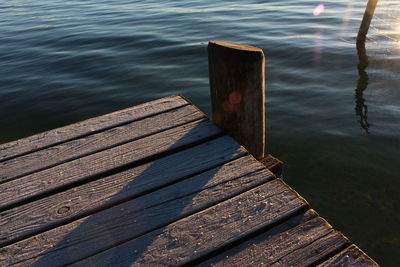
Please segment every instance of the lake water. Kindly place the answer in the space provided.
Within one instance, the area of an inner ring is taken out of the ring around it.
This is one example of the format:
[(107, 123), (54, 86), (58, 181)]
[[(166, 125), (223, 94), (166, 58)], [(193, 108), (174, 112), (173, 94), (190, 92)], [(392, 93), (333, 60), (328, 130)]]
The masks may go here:
[[(43, 0), (30, 1), (15, 0), (0, 2), (0, 143), (6, 142), (64, 125), (171, 94), (183, 94), (208, 114), (210, 109), (207, 57), (207, 42), (214, 39), (249, 44), (264, 49), (267, 60), (267, 124), (268, 152), (285, 162), (285, 181), (302, 194), (321, 215), (384, 266), (400, 266), (398, 254), (400, 250), (400, 90), (399, 86), (400, 48), (400, 2), (389, 0), (379, 1), (366, 46), (367, 63), (360, 64), (354, 40), (367, 2), (359, 0), (293, 1), (289, 0), (269, 1), (244, 0), (240, 1), (179, 1), (89, 0), (85, 1)], [(317, 16), (312, 14), (318, 4), (324, 4), (323, 12)]]

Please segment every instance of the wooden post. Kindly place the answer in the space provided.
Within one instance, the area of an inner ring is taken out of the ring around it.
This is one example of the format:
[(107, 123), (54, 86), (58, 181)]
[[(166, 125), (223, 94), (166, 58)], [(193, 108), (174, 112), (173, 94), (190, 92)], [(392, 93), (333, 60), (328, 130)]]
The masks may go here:
[(262, 49), (251, 46), (227, 42), (215, 41), (210, 41), (208, 47), (210, 83), (212, 108), (212, 116), (213, 122), (225, 131), (248, 150), (255, 158), (260, 159), (264, 157), (265, 149), (265, 58)]
[(367, 4), (365, 12), (360, 27), (357, 38), (357, 44), (365, 42), (367, 33), (368, 33), (369, 28), (378, 0), (369, 0)]

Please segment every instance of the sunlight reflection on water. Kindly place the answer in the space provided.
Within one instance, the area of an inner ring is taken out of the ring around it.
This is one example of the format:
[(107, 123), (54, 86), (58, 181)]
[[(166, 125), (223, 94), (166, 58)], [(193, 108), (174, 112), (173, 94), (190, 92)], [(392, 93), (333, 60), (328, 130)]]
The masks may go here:
[[(319, 212), (365, 250), (383, 264), (390, 265), (400, 247), (400, 242), (391, 243), (392, 237), (400, 238), (398, 226), (400, 218), (394, 207), (399, 203), (399, 199), (400, 117), (398, 81), (398, 72), (400, 65), (400, 5), (398, 1), (388, 0), (379, 1), (366, 46), (367, 66), (360, 68), (360, 59), (355, 46), (355, 39), (365, 6), (365, 1), (333, 0), (323, 2), (290, 0), (261, 2), (253, 0), (237, 1), (109, 1), (60, 1), (41, 0), (37, 1), (11, 1), (0, 5), (0, 144), (5, 142), (160, 97), (178, 93), (185, 95), (204, 111), (210, 113), (206, 42), (214, 39), (250, 44), (264, 49), (267, 63), (267, 111), (269, 152), (286, 162), (285, 180), (307, 198)], [(373, 203), (368, 202), (366, 197), (380, 200)]]

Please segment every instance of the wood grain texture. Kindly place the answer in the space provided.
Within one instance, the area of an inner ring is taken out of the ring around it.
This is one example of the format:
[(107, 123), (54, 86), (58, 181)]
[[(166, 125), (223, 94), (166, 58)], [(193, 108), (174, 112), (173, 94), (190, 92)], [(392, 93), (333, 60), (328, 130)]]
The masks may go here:
[(319, 265), (317, 266), (320, 267), (339, 267), (343, 266), (366, 267), (376, 267), (380, 266), (356, 246), (352, 245), (337, 255), (331, 258)]
[(188, 263), (213, 251), (229, 244), (255, 231), (259, 230), (290, 216), (306, 207), (307, 203), (279, 179), (274, 180), (191, 216), (170, 224), (166, 227), (159, 229), (110, 249), (79, 262), (76, 266), (100, 264), (104, 265), (137, 266), (174, 266)]
[(230, 135), (242, 145), (254, 156), (258, 159), (264, 157), (265, 141), (265, 59), (263, 51), (258, 48), (250, 46), (227, 42), (215, 41), (210, 41), (208, 47), (209, 71), (211, 95), (212, 107), (212, 118), (213, 122)]
[(265, 158), (260, 159), (260, 162), (265, 165), (265, 167), (275, 174), (278, 177), (282, 177), (283, 173), (283, 162), (269, 154), (264, 157)]
[[(323, 266), (379, 266), (355, 246), (349, 246), (349, 241), (309, 208), (307, 202), (263, 166), (276, 170), (279, 162), (272, 157), (266, 157), (263, 165), (231, 138), (223, 135), (203, 114), (182, 97), (175, 96), (158, 100), (0, 146), (0, 266), (63, 266), (70, 264), (89, 266), (104, 265), (166, 266), (198, 263), (202, 266), (218, 265), (247, 266), (306, 266), (319, 264)], [(239, 52), (245, 62), (260, 49), (229, 43), (219, 43)]]
[(316, 240), (305, 247), (299, 249), (284, 257), (277, 262), (271, 266), (307, 266), (314, 265), (319, 262), (327, 258), (348, 246), (349, 246), (349, 240), (340, 233), (336, 231), (332, 231), (332, 232)]
[[(97, 211), (117, 204), (144, 193), (180, 180), (195, 174), (224, 164), (247, 154), (243, 147), (229, 137), (225, 136), (205, 143), (140, 166), (58, 193), (0, 213), (0, 246), (14, 242), (85, 216)], [(263, 166), (259, 163), (246, 157), (231, 164), (236, 164), (240, 163), (244, 166), (250, 165), (255, 167), (255, 171)], [(208, 153), (212, 146), (213, 153)]]
[(4, 182), (18, 177), (61, 164), (68, 161), (113, 147), (146, 136), (196, 120), (204, 118), (204, 114), (200, 112), (190, 104), (176, 109), (162, 113), (124, 125), (67, 142), (44, 149), (2, 162), (0, 162), (0, 182)]
[(273, 230), (267, 232), (253, 238), (240, 245), (238, 248), (234, 248), (223, 253), (203, 263), (202, 266), (302, 266), (307, 266), (324, 257), (334, 251), (348, 242), (339, 234), (335, 233), (331, 226), (324, 220), (320, 216), (316, 218), (306, 221), (295, 227), (282, 232), (278, 232)]
[(4, 160), (44, 148), (56, 144), (95, 132), (101, 130), (116, 126), (121, 124), (149, 116), (161, 112), (188, 104), (186, 100), (179, 96), (172, 96), (152, 101), (126, 109), (118, 111), (94, 118), (66, 126), (14, 141), (0, 145), (0, 161)]
[(205, 119), (168, 130), (143, 138), (103, 151), (38, 172), (1, 184), (0, 185), (0, 210), (4, 210), (44, 194), (49, 194), (66, 186), (79, 182), (88, 181), (97, 175), (101, 175), (105, 172), (118, 168), (124, 167), (149, 157), (184, 147), (219, 134), (220, 130), (209, 121)]
[[(283, 240), (287, 232), (292, 229), (319, 216), (314, 210), (310, 209), (305, 212), (291, 217), (287, 220), (239, 244), (201, 263), (196, 265), (200, 267), (211, 266), (245, 266), (250, 265), (255, 266), (271, 264), (279, 255), (284, 255), (285, 251), (280, 251), (273, 246), (280, 246), (279, 241), (284, 243), (280, 245), (286, 244)], [(292, 250), (289, 248), (284, 248), (288, 251)]]
[[(183, 181), (142, 196), (92, 215), (13, 244), (0, 249), (0, 265), (16, 264), (27, 265), (35, 264), (39, 266), (61, 266), (101, 251), (185, 217), (243, 192), (263, 183), (270, 181), (275, 177), (267, 171), (253, 158), (248, 156), (236, 160)], [(290, 209), (295, 209), (303, 203), (300, 199), (294, 197), (282, 183), (274, 183), (267, 187), (272, 188), (279, 193), (288, 194), (287, 198), (291, 200)], [(150, 243), (145, 243), (135, 249), (145, 249)], [(257, 196), (265, 192), (254, 192)], [(289, 211), (285, 210), (281, 215)]]

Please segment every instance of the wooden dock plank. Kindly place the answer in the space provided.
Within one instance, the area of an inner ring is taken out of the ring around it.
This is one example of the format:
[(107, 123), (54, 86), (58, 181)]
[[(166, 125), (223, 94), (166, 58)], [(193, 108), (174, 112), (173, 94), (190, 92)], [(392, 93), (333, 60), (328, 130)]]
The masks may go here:
[[(102, 211), (89, 216), (10, 245), (0, 249), (0, 265), (17, 264), (26, 265), (35, 263), (39, 266), (61, 266), (94, 254), (151, 231), (211, 206), (266, 182), (266, 186), (238, 198), (238, 201), (248, 202), (247, 198), (264, 199), (276, 203), (276, 207), (283, 205), (277, 198), (276, 194), (284, 194), (287, 199), (291, 201), (290, 207), (285, 206), (279, 214), (269, 214), (268, 217), (270, 221), (274, 220), (303, 206), (304, 202), (299, 199), (281, 182), (270, 181), (275, 178), (272, 173), (266, 172), (262, 165), (249, 155), (188, 179)], [(252, 207), (252, 214), (258, 213), (262, 209), (266, 209), (263, 213), (268, 214), (269, 206), (275, 209), (273, 204), (264, 207), (261, 202), (262, 206)], [(275, 191), (270, 193), (267, 189)], [(257, 203), (249, 202), (248, 205)]]
[(349, 240), (340, 233), (336, 231), (332, 231), (332, 232), (325, 236), (318, 239), (314, 242), (303, 248), (297, 250), (283, 258), (279, 261), (273, 266), (307, 266), (314, 265), (319, 262), (333, 255), (342, 250), (349, 245)]
[(166, 153), (195, 143), (210, 138), (219, 134), (221, 131), (208, 120), (204, 119), (177, 127), (149, 136), (103, 151), (38, 172), (1, 184), (0, 185), (0, 210), (4, 210), (41, 196), (41, 195), (51, 193), (55, 190), (61, 190), (63, 187), (72, 185), (79, 182), (88, 182), (89, 179), (114, 169), (124, 167), (139, 162), (156, 155), (159, 156)]
[(269, 170), (273, 172), (276, 176), (281, 178), (283, 174), (283, 162), (279, 160), (272, 156), (272, 155), (269, 154), (264, 157), (265, 158), (260, 159), (260, 162), (266, 166)]
[(159, 113), (156, 115), (139, 120), (117, 127), (110, 129), (57, 145), (2, 162), (0, 162), (0, 182), (3, 182), (54, 166), (84, 156), (91, 154), (135, 140), (140, 138), (196, 120), (202, 119), (206, 116), (191, 105), (187, 105), (165, 113)]
[(307, 207), (307, 203), (279, 179), (274, 180), (191, 216), (170, 224), (166, 227), (149, 233), (76, 263), (76, 266), (101, 264), (105, 265), (166, 266), (173, 266), (185, 264), (204, 256), (237, 240), (253, 232), (274, 224), (298, 212)]
[[(11, 243), (88, 215), (96, 211), (107, 208), (138, 196), (150, 191), (178, 181), (185, 178), (217, 167), (247, 154), (245, 150), (229, 137), (222, 137), (217, 139), (171, 155), (143, 165), (97, 180), (82, 185), (12, 209), (0, 212), (0, 246)], [(244, 166), (248, 165), (255, 166), (251, 159), (245, 158), (239, 160)], [(209, 147), (213, 147), (213, 154), (208, 154)], [(263, 166), (261, 164), (255, 171)]]
[(270, 231), (261, 234), (245, 242), (206, 261), (200, 266), (258, 266), (262, 265), (269, 266), (308, 266), (325, 257), (329, 253), (335, 252), (338, 248), (347, 244), (347, 240), (343, 238), (340, 234), (336, 233), (328, 223), (320, 217), (306, 221), (295, 227), (285, 231), (279, 232), (273, 229)]
[(266, 167), (281, 175), (283, 163), (269, 155), (259, 162), (231, 138), (226, 136), (206, 118), (204, 114), (182, 97), (172, 96), (9, 143), (0, 145), (0, 266), (14, 265), (19, 266), (111, 265), (160, 266), (173, 265), (228, 266), (316, 266), (379, 266), (366, 255), (309, 208), (309, 204), (280, 179), (276, 178)]
[[(230, 264), (233, 266), (245, 266), (249, 265), (253, 266), (264, 265), (268, 262), (266, 253), (270, 254), (269, 262), (278, 255), (282, 253), (278, 250), (267, 251), (267, 248), (264, 248), (264, 243), (268, 244), (269, 240), (276, 243), (276, 240), (279, 240), (279, 236), (291, 229), (296, 227), (319, 216), (314, 210), (310, 209), (305, 212), (291, 217), (279, 224), (242, 242), (233, 246), (226, 250), (200, 263), (195, 265), (200, 267), (213, 266), (227, 266)], [(240, 256), (244, 254), (245, 259), (241, 261)], [(258, 259), (260, 258), (264, 259), (261, 261)], [(255, 255), (255, 252), (260, 254)], [(255, 256), (254, 260), (252, 256)]]
[(378, 267), (379, 265), (369, 257), (356, 246), (352, 245), (337, 255), (318, 265), (318, 267), (339, 267), (344, 266), (365, 267)]
[(170, 96), (118, 111), (94, 118), (59, 128), (45, 132), (22, 139), (3, 144), (0, 145), (0, 161), (5, 160), (34, 151), (63, 142), (87, 135), (98, 131), (113, 127), (142, 118), (162, 112), (188, 104), (188, 102), (183, 98), (179, 96)]

